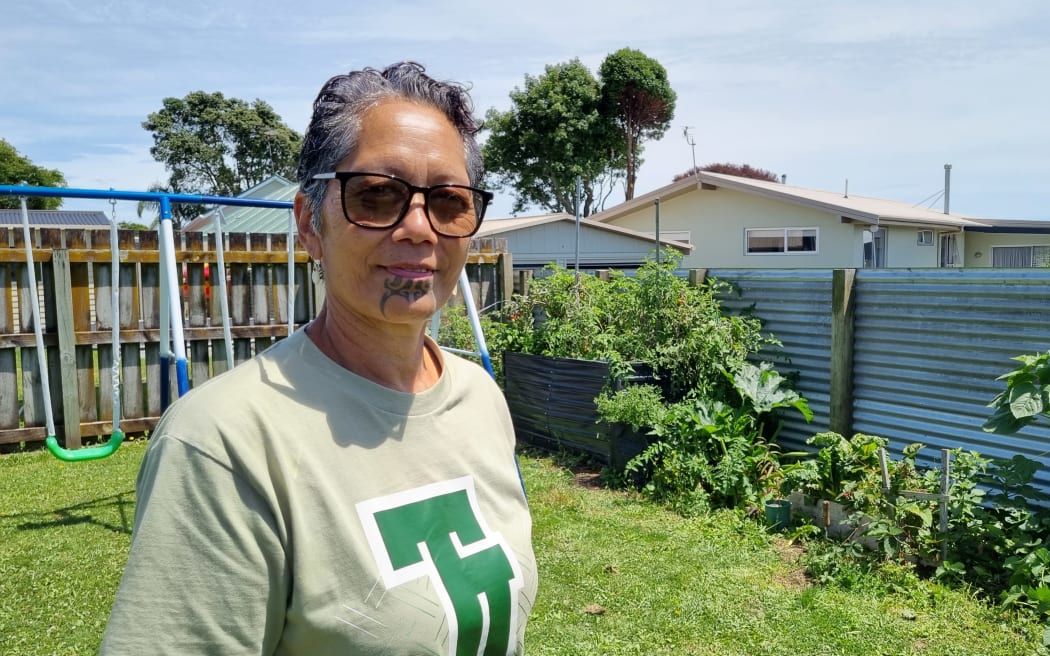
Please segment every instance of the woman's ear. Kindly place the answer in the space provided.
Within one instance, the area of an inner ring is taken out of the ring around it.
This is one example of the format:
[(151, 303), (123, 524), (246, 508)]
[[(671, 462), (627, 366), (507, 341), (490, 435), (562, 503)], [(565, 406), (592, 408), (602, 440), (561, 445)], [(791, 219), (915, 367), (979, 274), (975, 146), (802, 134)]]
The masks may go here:
[(319, 262), (323, 259), (323, 249), (320, 237), (313, 227), (313, 216), (310, 204), (306, 196), (300, 190), (295, 196), (293, 203), (293, 209), (297, 226), (297, 233), (299, 241), (306, 249), (312, 259)]

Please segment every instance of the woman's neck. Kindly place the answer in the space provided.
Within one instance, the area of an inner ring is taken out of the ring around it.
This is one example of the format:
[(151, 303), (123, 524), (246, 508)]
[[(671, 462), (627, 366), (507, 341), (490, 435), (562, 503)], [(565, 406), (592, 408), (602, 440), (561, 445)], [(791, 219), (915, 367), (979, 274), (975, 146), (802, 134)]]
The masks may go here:
[(438, 382), (442, 368), (440, 352), (429, 344), (424, 335), (424, 324), (415, 329), (399, 325), (392, 331), (389, 327), (371, 323), (335, 321), (323, 306), (319, 315), (305, 327), (307, 335), (322, 352), (342, 367), (377, 384), (402, 392), (415, 393), (428, 389)]

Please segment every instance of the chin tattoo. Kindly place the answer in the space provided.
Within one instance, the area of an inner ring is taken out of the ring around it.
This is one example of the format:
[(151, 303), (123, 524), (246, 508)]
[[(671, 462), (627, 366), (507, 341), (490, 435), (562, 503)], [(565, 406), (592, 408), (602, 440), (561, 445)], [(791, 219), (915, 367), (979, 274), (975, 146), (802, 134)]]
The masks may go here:
[(384, 292), (380, 302), (380, 312), (385, 315), (385, 308), (388, 301), (393, 298), (400, 298), (409, 302), (417, 300), (421, 298), (431, 291), (432, 285), (430, 281), (412, 280), (396, 276), (386, 280), (384, 283)]

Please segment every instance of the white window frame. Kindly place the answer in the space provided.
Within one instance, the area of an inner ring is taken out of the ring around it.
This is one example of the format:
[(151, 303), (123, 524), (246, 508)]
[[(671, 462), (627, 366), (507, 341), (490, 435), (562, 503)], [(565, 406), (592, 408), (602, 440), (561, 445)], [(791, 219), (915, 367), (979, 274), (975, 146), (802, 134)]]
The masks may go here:
[[(878, 268), (876, 269), (888, 268), (888, 228), (875, 225), (867, 227), (863, 232), (867, 237), (862, 237), (862, 255), (861, 259), (863, 268)], [(868, 250), (870, 250), (870, 260), (868, 256)]]
[(963, 266), (961, 249), (959, 244), (961, 233), (960, 231), (938, 232), (938, 264), (940, 268), (958, 268)]
[(1025, 244), (1007, 245), (995, 245), (991, 247), (991, 266), (995, 267), (995, 249), (1008, 249), (1025, 248), (1029, 249), (1029, 264), (1025, 268), (1043, 268), (1036, 265), (1035, 260), (1035, 248), (1050, 248), (1050, 244)]
[[(820, 238), (819, 227), (815, 226), (791, 226), (785, 227), (746, 228), (744, 236), (744, 256), (786, 256), (815, 255), (819, 254), (819, 248)], [(783, 246), (784, 250), (775, 252), (752, 252), (749, 247), (750, 239), (750, 233), (759, 231), (769, 232), (774, 231), (781, 231), (783, 235)], [(788, 246), (789, 231), (814, 231), (814, 249), (805, 251), (791, 251), (787, 250)]]
[(931, 246), (935, 245), (934, 232), (933, 230), (918, 230), (917, 237), (917, 245), (924, 246)]

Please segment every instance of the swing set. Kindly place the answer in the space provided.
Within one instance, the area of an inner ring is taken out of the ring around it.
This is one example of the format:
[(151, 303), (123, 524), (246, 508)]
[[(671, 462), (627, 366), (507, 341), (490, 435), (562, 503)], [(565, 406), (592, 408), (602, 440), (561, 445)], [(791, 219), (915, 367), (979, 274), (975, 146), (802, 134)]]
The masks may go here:
[[(171, 193), (0, 185), (0, 196), (16, 196), (20, 198), (21, 216), (30, 288), (33, 292), (31, 307), (46, 423), (46, 447), (56, 458), (68, 462), (90, 461), (108, 457), (118, 450), (125, 437), (120, 427), (120, 333), (118, 285), (112, 284), (112, 364), (113, 407), (112, 430), (106, 442), (97, 446), (77, 449), (63, 448), (56, 435), (40, 314), (27, 203), (28, 197), (62, 197), (107, 200), (111, 203), (110, 232), (111, 271), (115, 280), (120, 263), (115, 205), (118, 200), (153, 202), (160, 206), (158, 227), (160, 266), (160, 367), (161, 373), (160, 400), (161, 412), (168, 407), (170, 394), (167, 384), (171, 365), (175, 366), (178, 397), (190, 390), (183, 325), (179, 277), (177, 273), (171, 208), (173, 203), (188, 203), (217, 206), (215, 225), (215, 252), (219, 274), (217, 278), (227, 366), (233, 367), (233, 344), (224, 265), (223, 206), (288, 209), (289, 221), (287, 246), (288, 250), (288, 335), (294, 331), (294, 244), (296, 228), (290, 202), (282, 201)], [(494, 373), (465, 268), (460, 274), (459, 284), (478, 350), (474, 352), (448, 348), (446, 350), (479, 358), (490, 375)], [(439, 315), (435, 315), (430, 334), (436, 340)]]

